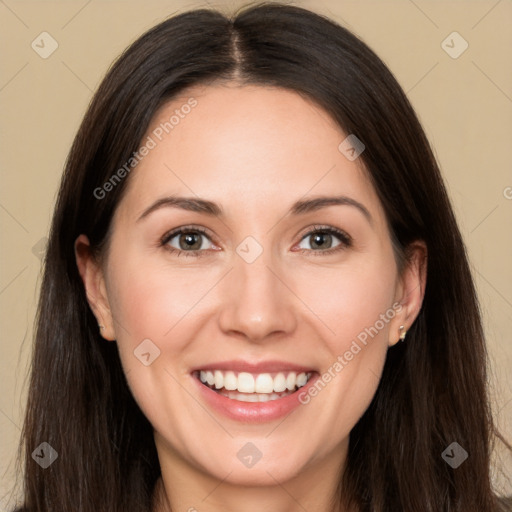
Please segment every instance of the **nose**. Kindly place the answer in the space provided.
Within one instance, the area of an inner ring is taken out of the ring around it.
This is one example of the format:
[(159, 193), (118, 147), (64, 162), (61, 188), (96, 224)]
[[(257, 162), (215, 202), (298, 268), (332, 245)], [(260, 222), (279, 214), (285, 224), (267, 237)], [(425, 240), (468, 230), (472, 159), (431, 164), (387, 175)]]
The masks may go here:
[(265, 252), (254, 262), (248, 263), (237, 256), (233, 268), (224, 283), (225, 289), (223, 296), (225, 297), (219, 317), (219, 326), (225, 334), (236, 334), (245, 338), (252, 342), (260, 342), (270, 337), (274, 338), (280, 335), (289, 335), (296, 329), (297, 319), (295, 308), (298, 302), (281, 272), (278, 272), (270, 259), (266, 257)]

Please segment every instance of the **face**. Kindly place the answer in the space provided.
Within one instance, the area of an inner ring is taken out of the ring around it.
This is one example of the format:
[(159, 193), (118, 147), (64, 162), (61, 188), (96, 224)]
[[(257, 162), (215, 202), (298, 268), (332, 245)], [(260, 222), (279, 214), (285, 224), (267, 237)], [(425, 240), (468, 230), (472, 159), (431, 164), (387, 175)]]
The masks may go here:
[(276, 484), (329, 463), (335, 468), (344, 458), (350, 431), (370, 403), (378, 385), (387, 350), (400, 336), (399, 325), (410, 325), (415, 309), (409, 290), (414, 288), (414, 272), (399, 277), (383, 209), (358, 159), (349, 159), (338, 147), (346, 136), (324, 110), (293, 92), (283, 89), (225, 84), (190, 89), (158, 111), (142, 142), (148, 148), (129, 177), (128, 187), (115, 212), (108, 254), (102, 266), (79, 262), (92, 307), (107, 339), (116, 340), (130, 389), (153, 428), (160, 458), (236, 484)]

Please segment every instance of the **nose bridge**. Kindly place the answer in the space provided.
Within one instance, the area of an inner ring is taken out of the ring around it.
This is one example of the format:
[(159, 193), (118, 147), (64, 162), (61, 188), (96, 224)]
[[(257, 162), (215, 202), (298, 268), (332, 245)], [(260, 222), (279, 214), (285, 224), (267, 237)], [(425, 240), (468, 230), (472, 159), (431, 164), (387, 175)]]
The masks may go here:
[(295, 328), (295, 319), (293, 298), (291, 293), (276, 275), (280, 274), (277, 262), (273, 261), (271, 248), (262, 248), (256, 253), (257, 248), (252, 240), (246, 240), (240, 244), (234, 257), (234, 267), (230, 275), (220, 317), (221, 328), (226, 331), (236, 331), (243, 334), (251, 340), (259, 340), (275, 332), (289, 332)]

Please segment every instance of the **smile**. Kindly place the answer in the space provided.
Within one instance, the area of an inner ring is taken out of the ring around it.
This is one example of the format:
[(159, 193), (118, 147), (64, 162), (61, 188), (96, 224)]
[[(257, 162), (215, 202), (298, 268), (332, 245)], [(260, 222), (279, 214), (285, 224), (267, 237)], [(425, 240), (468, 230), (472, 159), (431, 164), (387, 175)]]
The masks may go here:
[(217, 370), (202, 370), (194, 372), (194, 376), (199, 379), (201, 383), (220, 394), (230, 399), (245, 402), (265, 402), (279, 399), (292, 394), (307, 384), (312, 375), (312, 372), (300, 372), (290, 371), (284, 372), (262, 373), (255, 374), (247, 372), (224, 371), (216, 369)]
[[(300, 393), (307, 392), (310, 387), (314, 386), (320, 375), (316, 369), (284, 361), (264, 361), (256, 363), (245, 360), (233, 360), (200, 365), (192, 369), (190, 375), (197, 388), (199, 401), (213, 412), (236, 421), (246, 423), (258, 423), (278, 420), (304, 405), (299, 399)], [(303, 410), (311, 411), (310, 407)]]

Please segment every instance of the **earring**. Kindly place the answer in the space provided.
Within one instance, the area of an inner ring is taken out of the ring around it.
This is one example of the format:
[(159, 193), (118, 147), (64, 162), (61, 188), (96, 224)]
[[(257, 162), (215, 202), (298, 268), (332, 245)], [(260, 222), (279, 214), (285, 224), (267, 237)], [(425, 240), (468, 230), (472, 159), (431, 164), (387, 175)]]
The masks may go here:
[(104, 326), (100, 324), (98, 324), (98, 326), (100, 329), (101, 330), (105, 329), (105, 326)]
[(402, 324), (399, 328), (400, 333), (399, 338), (402, 343), (405, 339), (407, 332), (406, 330), (405, 330), (403, 325)]

